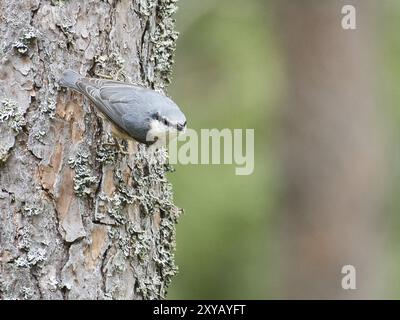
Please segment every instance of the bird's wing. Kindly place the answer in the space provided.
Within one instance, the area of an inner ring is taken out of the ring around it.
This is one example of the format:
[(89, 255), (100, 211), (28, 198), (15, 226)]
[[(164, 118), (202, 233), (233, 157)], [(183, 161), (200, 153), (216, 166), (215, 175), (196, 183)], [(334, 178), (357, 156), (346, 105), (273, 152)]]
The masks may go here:
[(147, 89), (120, 82), (107, 80), (83, 78), (76, 83), (78, 88), (95, 103), (96, 107), (112, 121), (116, 125), (135, 138), (140, 140), (143, 135), (143, 131), (147, 130), (144, 120), (145, 113), (144, 113), (146, 101), (141, 93)]

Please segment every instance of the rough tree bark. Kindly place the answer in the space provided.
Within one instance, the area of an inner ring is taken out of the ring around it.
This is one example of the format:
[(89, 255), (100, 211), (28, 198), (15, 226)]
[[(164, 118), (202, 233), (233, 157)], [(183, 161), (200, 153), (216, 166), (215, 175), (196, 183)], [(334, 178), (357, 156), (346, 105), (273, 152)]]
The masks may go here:
[(25, 0), (2, 0), (0, 6), (0, 299), (152, 299), (165, 297), (167, 287), (176, 271), (174, 262), (175, 226), (180, 210), (172, 203), (172, 190), (164, 174), (169, 170), (166, 151), (159, 151), (155, 158), (150, 158), (142, 145), (119, 142), (132, 153), (126, 156), (114, 144), (108, 127), (96, 114), (91, 104), (80, 95), (60, 88), (57, 82), (63, 70), (70, 68), (91, 76), (106, 77), (139, 83), (161, 90), (168, 84), (176, 38), (172, 16), (176, 9), (176, 0)]
[[(379, 281), (384, 281), (381, 271), (382, 262), (381, 258), (382, 246), (378, 225), (385, 168), (382, 144), (383, 138), (379, 130), (378, 106), (376, 100), (375, 68), (378, 64), (374, 58), (373, 15), (378, 13), (379, 8), (371, 6), (371, 1), (362, 0), (342, 1), (286, 0), (277, 2), (279, 9), (279, 25), (287, 53), (289, 95), (287, 107), (283, 111), (283, 139), (282, 143), (286, 188), (284, 224), (285, 260), (285, 298), (380, 298)], [(357, 10), (357, 30), (343, 30), (341, 26), (341, 7), (345, 4), (354, 4)], [(353, 265), (356, 269), (356, 290), (343, 290), (340, 283), (345, 275), (341, 273), (343, 265)]]

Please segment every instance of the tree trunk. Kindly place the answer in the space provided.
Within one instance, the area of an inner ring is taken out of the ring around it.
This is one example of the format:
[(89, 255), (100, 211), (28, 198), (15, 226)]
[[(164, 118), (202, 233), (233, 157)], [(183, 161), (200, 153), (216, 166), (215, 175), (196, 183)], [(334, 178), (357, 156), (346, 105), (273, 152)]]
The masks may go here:
[[(379, 281), (383, 282), (380, 254), (382, 247), (378, 225), (381, 206), (382, 179), (385, 172), (383, 159), (382, 136), (379, 131), (379, 120), (376, 101), (375, 66), (373, 22), (372, 14), (377, 13), (379, 8), (371, 6), (371, 1), (303, 1), (288, 0), (279, 2), (279, 24), (287, 53), (288, 75), (288, 105), (283, 111), (283, 137), (282, 146), (286, 186), (284, 223), (285, 289), (285, 298), (380, 298)], [(345, 4), (354, 4), (357, 11), (357, 30), (343, 30), (341, 24), (341, 7)], [(345, 264), (355, 266), (356, 290), (343, 290), (342, 285), (342, 268)]]
[(153, 159), (149, 157), (143, 145), (121, 141), (121, 146), (130, 150), (129, 157), (115, 145), (106, 122), (97, 116), (94, 107), (80, 94), (60, 89), (57, 82), (64, 69), (71, 68), (85, 75), (129, 81), (160, 89), (168, 85), (176, 37), (172, 16), (176, 8), (176, 0), (89, 0), (2, 0), (0, 4), (0, 264), (0, 299), (146, 299), (163, 298), (176, 269), (174, 262), (175, 224), (181, 211), (172, 203), (172, 190), (164, 174), (169, 170), (166, 151), (160, 150)]

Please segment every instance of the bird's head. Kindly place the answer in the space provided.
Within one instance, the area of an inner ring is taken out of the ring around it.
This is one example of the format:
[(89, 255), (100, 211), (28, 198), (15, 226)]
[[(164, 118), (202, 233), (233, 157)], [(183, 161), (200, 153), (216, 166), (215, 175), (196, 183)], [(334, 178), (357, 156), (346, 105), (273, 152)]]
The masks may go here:
[(151, 117), (150, 124), (150, 129), (147, 136), (148, 141), (157, 141), (160, 143), (166, 143), (168, 138), (176, 138), (180, 134), (185, 132), (187, 123), (185, 115), (182, 113), (178, 107), (174, 108), (170, 108), (158, 111), (153, 113)]

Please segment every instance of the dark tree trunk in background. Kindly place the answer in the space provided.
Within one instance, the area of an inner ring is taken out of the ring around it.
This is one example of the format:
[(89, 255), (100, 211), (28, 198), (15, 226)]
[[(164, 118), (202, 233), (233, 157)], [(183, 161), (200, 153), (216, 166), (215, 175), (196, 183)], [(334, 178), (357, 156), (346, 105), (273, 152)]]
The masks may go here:
[(167, 169), (165, 152), (159, 152), (155, 160), (149, 160), (146, 150), (140, 145), (119, 141), (132, 152), (128, 157), (115, 146), (106, 123), (96, 116), (92, 105), (79, 94), (60, 90), (56, 82), (64, 69), (70, 68), (87, 75), (130, 81), (161, 89), (167, 86), (176, 37), (172, 15), (176, 9), (175, 0), (110, 0), (106, 1), (50, 0), (2, 0), (0, 6), (0, 299), (148, 299), (164, 297), (167, 287), (176, 271), (173, 254), (175, 242), (175, 224), (180, 210), (173, 205), (171, 188), (165, 177)]
[[(284, 226), (284, 245), (283, 252), (286, 258), (283, 276), (286, 282), (285, 298), (370, 298), (379, 297), (378, 280), (383, 280), (380, 270), (380, 246), (378, 218), (384, 166), (375, 92), (374, 50), (373, 15), (379, 11), (374, 11), (369, 1), (302, 1), (289, 0), (276, 2), (279, 9), (279, 27), (287, 56), (288, 100), (283, 112), (283, 137), (282, 146), (286, 184)], [(341, 7), (345, 4), (354, 4), (357, 10), (357, 30), (343, 30), (341, 24)], [(342, 277), (341, 270), (344, 265), (353, 265), (356, 269), (356, 290), (343, 290), (341, 286)]]

